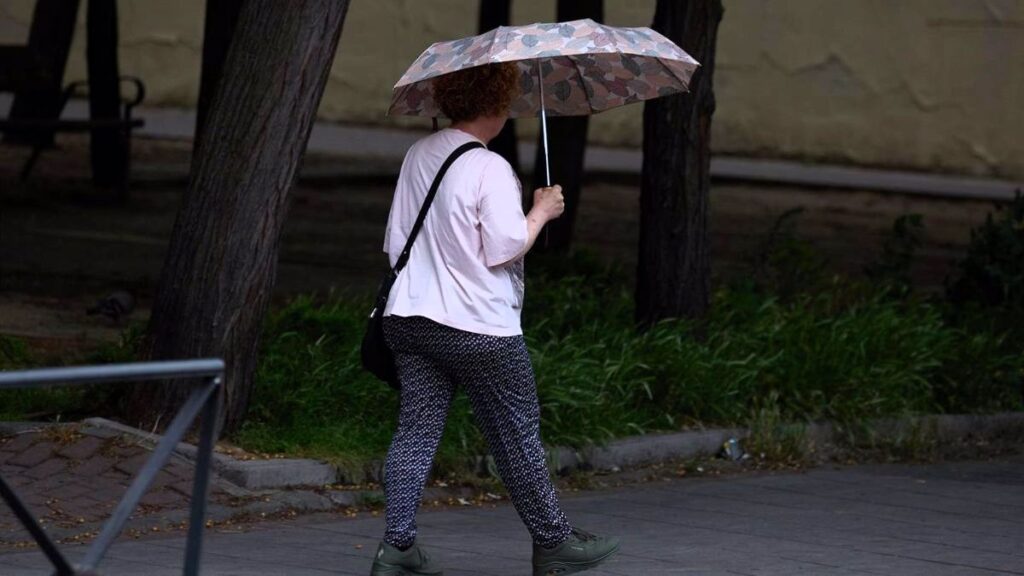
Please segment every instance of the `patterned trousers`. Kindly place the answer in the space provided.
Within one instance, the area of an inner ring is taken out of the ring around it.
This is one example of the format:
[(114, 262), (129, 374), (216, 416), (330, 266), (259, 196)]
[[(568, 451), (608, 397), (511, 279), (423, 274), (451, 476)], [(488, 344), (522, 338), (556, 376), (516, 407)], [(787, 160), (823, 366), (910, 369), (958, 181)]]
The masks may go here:
[(547, 469), (539, 432), (540, 413), (533, 370), (523, 336), (497, 337), (461, 331), (421, 317), (388, 316), (384, 321), (385, 338), (394, 353), (401, 386), (399, 423), (386, 458), (384, 477), (386, 500), (386, 542), (401, 549), (412, 545), (416, 536), (416, 514), (437, 447), (441, 439), (449, 407), (458, 387), (462, 387), (468, 395), (476, 422), (486, 440), (514, 506), (536, 543), (545, 547), (557, 545), (569, 536), (571, 527), (562, 511)]

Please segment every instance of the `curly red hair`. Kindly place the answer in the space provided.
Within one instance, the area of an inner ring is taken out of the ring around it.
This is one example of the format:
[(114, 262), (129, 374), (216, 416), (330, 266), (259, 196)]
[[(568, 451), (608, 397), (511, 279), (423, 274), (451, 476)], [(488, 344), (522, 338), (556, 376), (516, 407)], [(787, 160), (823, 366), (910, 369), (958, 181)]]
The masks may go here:
[(507, 113), (513, 99), (519, 80), (518, 66), (510, 62), (504, 62), (471, 67), (440, 76), (433, 81), (433, 96), (444, 115), (454, 122), (471, 121), (482, 116), (496, 116)]

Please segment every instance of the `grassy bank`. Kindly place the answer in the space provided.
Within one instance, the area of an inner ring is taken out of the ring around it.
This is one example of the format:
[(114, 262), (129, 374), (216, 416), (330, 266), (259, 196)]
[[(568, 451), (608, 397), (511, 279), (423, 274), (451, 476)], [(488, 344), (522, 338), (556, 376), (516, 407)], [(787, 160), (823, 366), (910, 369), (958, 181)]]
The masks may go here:
[[(532, 267), (523, 322), (538, 379), (544, 440), (549, 444), (581, 445), (627, 435), (679, 429), (694, 425), (747, 425), (751, 422), (829, 420), (852, 424), (876, 417), (931, 413), (989, 412), (1022, 409), (1021, 383), (1024, 378), (1024, 355), (1012, 332), (991, 322), (991, 310), (954, 316), (943, 302), (916, 297), (887, 282), (820, 279), (810, 289), (780, 296), (755, 282), (721, 288), (714, 295), (711, 316), (698, 328), (683, 322), (665, 322), (646, 332), (637, 331), (632, 324), (632, 301), (623, 276), (579, 257), (566, 265)], [(350, 461), (378, 458), (386, 451), (396, 414), (396, 394), (360, 370), (357, 347), (364, 327), (366, 302), (339, 300), (317, 301), (306, 296), (275, 312), (268, 322), (261, 367), (250, 421), (236, 439), (242, 446), (261, 451), (294, 453)], [(455, 403), (438, 458), (441, 468), (458, 466), (466, 456), (485, 450), (463, 395)]]

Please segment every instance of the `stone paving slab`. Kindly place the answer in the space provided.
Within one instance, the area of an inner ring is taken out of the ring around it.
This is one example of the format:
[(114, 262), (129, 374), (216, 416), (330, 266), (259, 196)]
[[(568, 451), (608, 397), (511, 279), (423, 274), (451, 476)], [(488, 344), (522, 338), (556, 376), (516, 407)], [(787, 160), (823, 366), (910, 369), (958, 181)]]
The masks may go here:
[[(624, 543), (621, 554), (602, 568), (586, 573), (596, 576), (681, 575), (723, 576), (860, 575), (938, 576), (1024, 575), (1024, 456), (1017, 455), (986, 462), (962, 462), (927, 465), (874, 465), (714, 479), (679, 479), (606, 490), (563, 494), (564, 507), (575, 524), (590, 530), (619, 535)], [(208, 534), (204, 546), (204, 575), (299, 576), (366, 574), (384, 523), (382, 517), (344, 518), (338, 515), (316, 515), (287, 522), (258, 525), (247, 532)], [(530, 541), (512, 506), (499, 505), (422, 511), (419, 522), (421, 539), (445, 565), (449, 576), (507, 576), (529, 574)], [(117, 543), (103, 566), (103, 574), (160, 576), (180, 573), (184, 543), (183, 537)], [(44, 561), (37, 551), (0, 555), (0, 573), (12, 576), (46, 574)], [(74, 556), (84, 553), (81, 547), (71, 549)]]

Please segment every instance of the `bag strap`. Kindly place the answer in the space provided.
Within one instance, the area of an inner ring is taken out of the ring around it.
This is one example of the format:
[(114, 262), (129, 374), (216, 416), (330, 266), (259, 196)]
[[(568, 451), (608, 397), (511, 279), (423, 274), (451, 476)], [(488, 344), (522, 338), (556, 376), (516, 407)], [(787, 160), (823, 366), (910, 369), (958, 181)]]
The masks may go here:
[(472, 149), (485, 147), (479, 142), (469, 142), (455, 149), (443, 163), (434, 179), (405, 245), (393, 269), (393, 273), (397, 275), (408, 262), (413, 244), (425, 220), (429, 208), (438, 190), (442, 180), (449, 167), (463, 154)]

